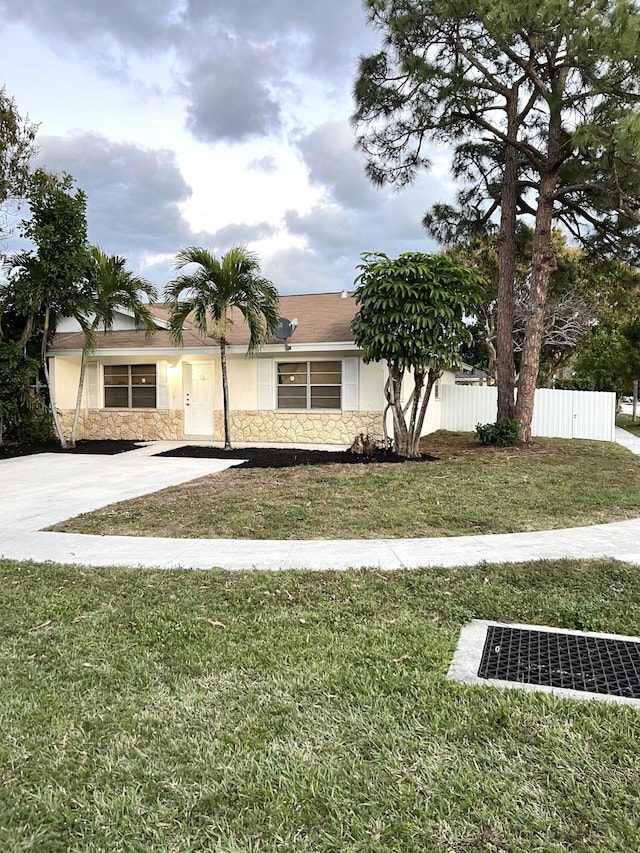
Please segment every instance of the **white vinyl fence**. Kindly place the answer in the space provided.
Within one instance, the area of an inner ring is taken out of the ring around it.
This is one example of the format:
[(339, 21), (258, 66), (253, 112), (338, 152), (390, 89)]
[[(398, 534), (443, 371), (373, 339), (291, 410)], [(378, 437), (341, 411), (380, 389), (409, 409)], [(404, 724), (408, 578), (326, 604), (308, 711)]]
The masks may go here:
[[(548, 389), (536, 389), (532, 430), (533, 436), (590, 439), (595, 440), (614, 441), (615, 427), (616, 395), (611, 392), (591, 392)], [(441, 388), (441, 429), (455, 431), (474, 431), (478, 423), (482, 424), (495, 422), (497, 415), (497, 389), (493, 387), (480, 387), (444, 384)]]

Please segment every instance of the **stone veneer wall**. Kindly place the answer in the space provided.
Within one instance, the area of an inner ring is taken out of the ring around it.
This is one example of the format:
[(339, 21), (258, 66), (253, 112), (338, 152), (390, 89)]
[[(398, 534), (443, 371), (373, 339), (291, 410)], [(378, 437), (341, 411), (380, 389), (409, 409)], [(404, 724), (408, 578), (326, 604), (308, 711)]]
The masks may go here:
[[(231, 431), (233, 441), (246, 442), (273, 442), (350, 444), (358, 433), (368, 434), (375, 439), (382, 439), (382, 415), (379, 411), (349, 412), (308, 411), (294, 412), (271, 411), (231, 411)], [(80, 412), (77, 440), (93, 439), (183, 440), (184, 436), (184, 419), (182, 410), (106, 409), (97, 409)], [(214, 414), (214, 440), (221, 441), (224, 435), (223, 412), (217, 410)], [(60, 414), (65, 434), (70, 434), (74, 414), (73, 410), (63, 410)]]
[[(179, 440), (184, 437), (184, 419), (182, 410), (108, 409), (94, 409), (80, 412), (77, 439), (100, 439)], [(70, 435), (74, 412), (70, 410), (63, 410), (60, 414), (65, 435)]]
[[(231, 433), (233, 441), (246, 442), (281, 442), (341, 444), (351, 444), (355, 436), (361, 432), (377, 439), (382, 439), (382, 414), (378, 411), (347, 411), (327, 412), (303, 411), (297, 412), (270, 410), (266, 411), (231, 411)], [(224, 434), (223, 412), (217, 410), (214, 414), (215, 437), (221, 440)]]

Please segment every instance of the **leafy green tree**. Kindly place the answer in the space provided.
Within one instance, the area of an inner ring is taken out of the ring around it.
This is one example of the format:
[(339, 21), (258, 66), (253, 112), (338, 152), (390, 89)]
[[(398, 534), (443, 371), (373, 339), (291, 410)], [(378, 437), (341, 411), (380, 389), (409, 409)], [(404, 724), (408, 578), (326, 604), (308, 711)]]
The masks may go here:
[(280, 324), (278, 293), (273, 284), (262, 276), (257, 255), (243, 246), (235, 246), (219, 259), (203, 248), (191, 247), (181, 250), (176, 257), (176, 269), (181, 270), (190, 265), (196, 265), (196, 271), (183, 273), (167, 284), (165, 295), (170, 307), (169, 328), (175, 343), (182, 345), (184, 324), (188, 316), (200, 335), (210, 335), (219, 340), (223, 395), (224, 423), (224, 448), (231, 449), (228, 378), (226, 353), (228, 332), (232, 321), (231, 313), (234, 308), (242, 315), (249, 331), (248, 355), (255, 354), (268, 340), (276, 335)]
[(47, 344), (56, 330), (57, 322), (64, 317), (76, 317), (84, 330), (86, 326), (85, 318), (91, 309), (90, 295), (86, 286), (87, 252), (86, 198), (81, 190), (74, 191), (72, 177), (66, 174), (59, 176), (40, 169), (35, 172), (30, 180), (28, 196), (31, 218), (22, 223), (22, 234), (35, 244), (36, 249), (10, 256), (5, 264), (6, 280), (0, 287), (0, 323), (4, 314), (8, 313), (22, 324), (18, 340), (20, 347), (27, 347), (35, 337), (38, 343), (40, 365), (48, 388), (53, 419), (61, 445), (67, 448), (67, 443), (56, 407), (54, 393), (46, 356)]
[[(37, 127), (19, 113), (15, 100), (11, 98), (4, 87), (0, 89), (0, 207), (10, 199), (19, 199), (23, 197), (28, 187), (30, 172), (30, 162), (35, 153), (35, 138)], [(2, 223), (0, 223), (0, 237), (3, 233)]]
[(0, 343), (0, 445), (4, 444), (5, 434), (15, 437), (22, 423), (28, 419), (31, 414), (33, 406), (33, 398), (30, 392), (30, 384), (38, 369), (38, 361), (25, 355), (23, 348), (13, 341)]
[(364, 0), (369, 20), (385, 37), (379, 53), (362, 58), (355, 90), (360, 145), (367, 154), (369, 175), (377, 182), (408, 183), (427, 162), (428, 145), (443, 142), (454, 146), (453, 171), (461, 186), (458, 209), (437, 208), (427, 225), (447, 224), (462, 234), (499, 219), (499, 265), (497, 353), (499, 417), (509, 417), (514, 410), (513, 303), (516, 222), (520, 216), (531, 216), (535, 222), (527, 309), (515, 411), (525, 440), (530, 440), (534, 398), (543, 336), (544, 312), (555, 262), (552, 243), (553, 223), (558, 220), (586, 249), (627, 259), (637, 258), (640, 245), (638, 211), (640, 204), (640, 54), (637, 49), (640, 14), (634, 0), (539, 0), (517, 4), (498, 0)]
[[(571, 357), (580, 341), (589, 331), (612, 298), (622, 305), (623, 298), (627, 301), (628, 291), (640, 283), (640, 275), (634, 280), (633, 270), (618, 262), (596, 261), (586, 252), (569, 245), (566, 235), (558, 229), (554, 229), (552, 240), (556, 268), (551, 277), (543, 321), (543, 334), (540, 361), (540, 382), (547, 385), (553, 376)], [(477, 322), (471, 329), (474, 341), (471, 351), (474, 355), (465, 355), (465, 360), (471, 360), (495, 378), (499, 264), (498, 236), (496, 232), (486, 232), (445, 250), (456, 262), (476, 268), (482, 275), (486, 283)], [(514, 291), (513, 342), (516, 370), (523, 345), (531, 271), (530, 262), (533, 239), (533, 228), (519, 222), (516, 237), (516, 271)]]
[[(458, 266), (447, 255), (430, 255), (408, 252), (393, 260), (382, 253), (364, 253), (356, 282), (355, 299), (360, 308), (351, 325), (357, 344), (362, 350), (365, 362), (386, 361), (389, 375), (385, 387), (386, 404), (385, 413), (390, 407), (393, 417), (395, 450), (400, 456), (419, 458), (419, 444), (423, 423), (433, 387), (443, 369), (460, 365), (460, 346), (471, 339), (467, 320), (479, 307), (481, 280), (477, 273), (468, 268)], [(413, 387), (407, 403), (403, 405), (402, 388), (407, 373), (413, 377)]]
[(634, 381), (640, 374), (638, 363), (628, 339), (619, 328), (596, 327), (583, 342), (572, 363), (575, 378), (586, 390), (601, 391), (614, 391), (618, 397), (631, 390)]
[(86, 296), (89, 301), (90, 311), (83, 324), (84, 340), (76, 405), (69, 443), (71, 447), (75, 445), (85, 378), (87, 358), (96, 348), (96, 334), (98, 330), (107, 331), (112, 329), (118, 308), (125, 309), (134, 320), (136, 328), (143, 328), (148, 336), (157, 329), (149, 304), (157, 299), (157, 291), (150, 282), (126, 269), (126, 258), (108, 254), (96, 246), (91, 246), (88, 255), (88, 262), (86, 270)]
[(623, 324), (607, 322), (594, 326), (578, 347), (571, 363), (575, 381), (587, 390), (604, 391), (615, 391), (618, 397), (631, 392), (635, 381), (640, 380), (640, 313)]
[[(459, 265), (472, 267), (481, 274), (484, 284), (482, 290), (482, 302), (474, 322), (469, 325), (473, 338), (472, 346), (463, 350), (463, 360), (468, 361), (483, 369), (495, 380), (497, 376), (497, 341), (500, 318), (498, 310), (498, 300), (500, 269), (500, 242), (498, 233), (494, 230), (489, 229), (469, 234), (467, 238), (447, 248), (446, 253)], [(529, 262), (531, 243), (531, 229), (520, 224), (516, 234), (516, 254), (514, 270), (514, 293), (522, 292), (527, 285), (530, 266)], [(513, 337), (514, 318), (510, 318), (511, 337)]]

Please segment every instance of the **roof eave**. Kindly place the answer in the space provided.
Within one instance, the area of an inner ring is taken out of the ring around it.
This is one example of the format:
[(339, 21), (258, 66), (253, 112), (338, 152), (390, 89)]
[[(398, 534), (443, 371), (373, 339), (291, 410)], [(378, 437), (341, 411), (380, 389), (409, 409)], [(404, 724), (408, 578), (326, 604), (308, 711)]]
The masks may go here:
[[(205, 353), (219, 353), (220, 349), (219, 344), (212, 344), (194, 347), (130, 347), (100, 348), (91, 353), (91, 357), (106, 356), (120, 356), (124, 354), (166, 355), (186, 354), (191, 355)], [(354, 341), (344, 342), (325, 342), (289, 344), (289, 349), (285, 349), (283, 343), (266, 345), (256, 354), (285, 354), (289, 355), (296, 352), (321, 352), (360, 351)], [(48, 350), (47, 357), (68, 357), (81, 355), (81, 348)], [(246, 345), (227, 345), (226, 351), (230, 355), (246, 355), (247, 349)]]

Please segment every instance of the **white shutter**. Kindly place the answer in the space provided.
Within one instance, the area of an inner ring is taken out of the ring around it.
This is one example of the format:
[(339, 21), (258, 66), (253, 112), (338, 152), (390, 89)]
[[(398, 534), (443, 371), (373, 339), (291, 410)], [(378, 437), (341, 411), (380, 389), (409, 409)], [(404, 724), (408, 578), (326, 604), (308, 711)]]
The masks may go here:
[(168, 365), (166, 361), (159, 361), (156, 365), (156, 409), (170, 409), (169, 399), (168, 376)]
[(258, 410), (269, 410), (273, 409), (273, 362), (269, 359), (259, 359), (257, 363), (258, 398), (257, 405)]
[(87, 409), (96, 409), (101, 407), (100, 392), (100, 364), (97, 362), (90, 362), (86, 364), (85, 379), (85, 397)]
[(342, 411), (359, 411), (359, 358), (355, 357), (343, 358), (342, 389)]

